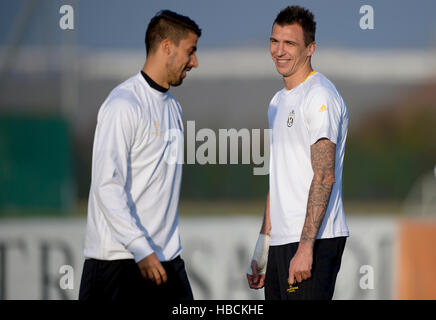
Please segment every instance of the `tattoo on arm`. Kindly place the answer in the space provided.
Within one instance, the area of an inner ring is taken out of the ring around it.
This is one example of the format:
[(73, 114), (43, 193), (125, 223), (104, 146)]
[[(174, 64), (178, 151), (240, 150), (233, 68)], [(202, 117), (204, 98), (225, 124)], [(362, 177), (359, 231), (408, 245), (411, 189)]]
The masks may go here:
[(312, 182), (310, 187), (305, 221), (300, 241), (300, 243), (304, 243), (309, 244), (312, 248), (326, 212), (334, 182), (335, 160), (335, 151), (336, 145), (328, 139), (321, 139), (311, 146), (311, 161), (314, 174)]

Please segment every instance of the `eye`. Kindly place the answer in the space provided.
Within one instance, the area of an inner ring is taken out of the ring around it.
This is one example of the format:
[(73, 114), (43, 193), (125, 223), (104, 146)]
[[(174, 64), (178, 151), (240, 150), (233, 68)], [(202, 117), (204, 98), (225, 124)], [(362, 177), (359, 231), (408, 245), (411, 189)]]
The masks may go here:
[(196, 50), (196, 47), (193, 47), (189, 49), (188, 54), (191, 55), (195, 54)]

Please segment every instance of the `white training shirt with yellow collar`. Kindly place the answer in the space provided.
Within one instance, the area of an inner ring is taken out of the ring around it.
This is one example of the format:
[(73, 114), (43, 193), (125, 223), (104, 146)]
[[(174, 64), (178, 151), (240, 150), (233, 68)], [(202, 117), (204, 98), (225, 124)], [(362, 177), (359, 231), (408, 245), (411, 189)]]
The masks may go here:
[(178, 204), (182, 173), (183, 151), (183, 136), (182, 111), (179, 104), (171, 94), (152, 88), (143, 75), (139, 73), (118, 86), (112, 91), (99, 109), (93, 149), (92, 176), (88, 207), (87, 227), (84, 252), (85, 258), (92, 258), (104, 260), (112, 260), (133, 258), (137, 262), (154, 252), (160, 261), (172, 260), (180, 254), (182, 249), (179, 235), (178, 218)]
[(284, 88), (275, 94), (270, 103), (268, 111), (269, 126), (271, 130), (270, 172), (270, 206), (271, 234), (270, 245), (281, 245), (300, 241), (301, 235), (305, 220), (309, 191), (313, 176), (313, 170), (311, 165), (310, 146), (322, 138), (327, 138), (336, 144), (335, 173), (335, 181), (326, 213), (318, 234), (317, 238), (331, 238), (343, 236), (349, 236), (342, 200), (342, 175), (345, 145), (348, 127), (348, 115), (345, 103), (333, 84), (321, 73), (313, 71), (300, 85), (288, 91)]

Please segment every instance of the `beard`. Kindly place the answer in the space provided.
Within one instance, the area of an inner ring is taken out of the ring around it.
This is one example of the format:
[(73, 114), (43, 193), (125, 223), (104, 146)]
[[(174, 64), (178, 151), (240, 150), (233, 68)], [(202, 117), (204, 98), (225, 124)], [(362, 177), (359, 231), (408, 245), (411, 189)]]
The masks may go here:
[(175, 65), (175, 61), (178, 53), (174, 53), (170, 58), (168, 63), (167, 65), (168, 75), (170, 80), (169, 83), (170, 85), (176, 87), (181, 85), (184, 77), (182, 76), (185, 71), (186, 66), (182, 66), (184, 67), (179, 71)]
[(180, 86), (182, 84), (183, 80), (184, 79), (180, 77), (177, 79), (176, 77), (174, 80), (170, 81), (170, 85), (174, 87)]
[(170, 71), (170, 85), (173, 86), (177, 86), (181, 85), (188, 72), (191, 68), (187, 68), (185, 65), (181, 71), (178, 70), (173, 72)]

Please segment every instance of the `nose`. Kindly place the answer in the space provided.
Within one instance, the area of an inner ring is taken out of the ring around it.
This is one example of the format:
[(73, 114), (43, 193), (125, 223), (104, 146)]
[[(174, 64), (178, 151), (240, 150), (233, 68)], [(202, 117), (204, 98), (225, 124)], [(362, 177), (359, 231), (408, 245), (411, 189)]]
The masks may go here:
[(279, 44), (278, 42), (276, 54), (278, 56), (282, 56), (284, 53), (284, 47), (283, 43), (280, 42)]
[(198, 61), (196, 54), (195, 53), (191, 56), (189, 66), (193, 68), (197, 68), (199, 64)]

